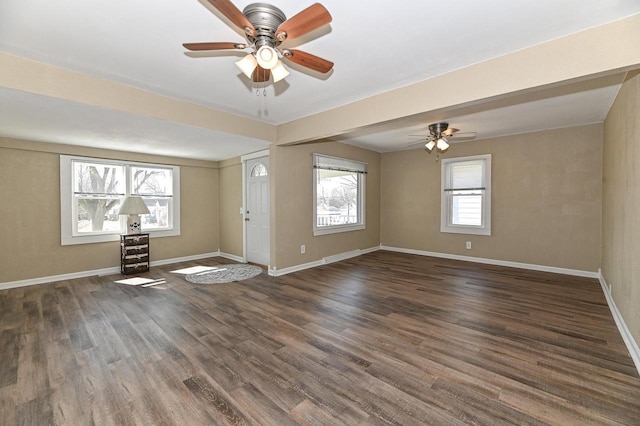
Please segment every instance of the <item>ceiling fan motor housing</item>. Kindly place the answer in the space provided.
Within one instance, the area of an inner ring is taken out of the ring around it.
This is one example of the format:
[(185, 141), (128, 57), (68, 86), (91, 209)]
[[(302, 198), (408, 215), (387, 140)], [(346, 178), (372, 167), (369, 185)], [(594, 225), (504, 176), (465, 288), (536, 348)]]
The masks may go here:
[(272, 47), (278, 46), (281, 42), (275, 38), (275, 34), (279, 26), (286, 20), (286, 16), (281, 10), (274, 6), (266, 3), (253, 3), (244, 8), (243, 13), (255, 28), (255, 35), (253, 36), (247, 34), (247, 38), (250, 43), (255, 45), (256, 49), (265, 45)]
[(431, 134), (437, 137), (443, 132), (447, 130), (448, 126), (448, 123), (444, 122), (438, 122), (440, 123), (436, 123), (429, 125), (429, 130)]

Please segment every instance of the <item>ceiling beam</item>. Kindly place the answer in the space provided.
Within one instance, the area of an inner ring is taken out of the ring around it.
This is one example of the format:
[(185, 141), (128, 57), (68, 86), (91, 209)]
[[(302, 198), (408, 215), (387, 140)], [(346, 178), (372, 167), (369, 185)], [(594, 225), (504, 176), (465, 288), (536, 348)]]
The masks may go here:
[(236, 115), (149, 92), (138, 88), (11, 55), (0, 52), (0, 86), (30, 93), (123, 112), (179, 123), (270, 142), (275, 142), (276, 128), (272, 125)]
[(420, 82), (284, 124), (277, 126), (277, 145), (288, 145), (329, 138), (360, 130), (377, 123), (394, 120), (407, 116), (476, 105), (486, 102), (495, 102), (510, 96), (520, 96), (534, 91), (545, 90), (590, 79), (618, 73), (640, 67), (640, 13), (631, 17), (563, 37)]

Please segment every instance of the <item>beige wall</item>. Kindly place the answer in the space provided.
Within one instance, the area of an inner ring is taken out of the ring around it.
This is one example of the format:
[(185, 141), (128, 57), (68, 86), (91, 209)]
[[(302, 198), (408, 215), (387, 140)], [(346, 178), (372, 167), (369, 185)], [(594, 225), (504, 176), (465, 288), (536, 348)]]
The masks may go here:
[(220, 213), (219, 217), (220, 235), (220, 252), (241, 257), (243, 256), (243, 217), (240, 213), (240, 209), (243, 205), (242, 194), (242, 165), (239, 157), (220, 162), (219, 175), (219, 181)]
[(0, 138), (0, 192), (2, 200), (0, 208), (0, 283), (113, 267), (119, 266), (119, 242), (60, 246), (60, 196), (59, 153), (72, 154), (181, 165), (181, 235), (177, 237), (156, 238), (151, 240), (150, 252), (152, 261), (213, 252), (217, 251), (219, 246), (218, 223), (218, 177), (217, 162), (192, 162), (167, 158), (57, 145)]
[[(482, 236), (440, 233), (440, 183), (441, 163), (435, 161), (434, 153), (428, 154), (422, 149), (382, 154), (381, 213), (381, 240), (383, 245), (404, 248), (588, 271), (597, 271), (600, 261), (602, 125), (593, 125), (525, 134), (452, 145), (445, 158), (492, 153), (492, 236)], [(465, 250), (465, 241), (472, 241), (472, 250)]]
[(628, 327), (636, 342), (640, 342), (640, 111), (640, 74), (636, 72), (628, 77), (610, 110), (604, 125), (603, 221), (602, 266), (602, 274), (611, 288), (613, 298)]
[[(270, 155), (272, 195), (272, 213), (276, 216), (272, 221), (272, 242), (271, 265), (279, 269), (320, 260), (325, 257), (358, 249), (366, 249), (379, 245), (380, 218), (380, 154), (367, 150), (343, 144), (329, 142), (283, 147), (272, 147)], [(362, 230), (321, 236), (313, 236), (312, 153), (318, 153), (360, 161), (368, 163), (368, 173), (366, 177), (366, 229)], [(306, 247), (306, 254), (300, 254), (300, 247), (303, 243)]]

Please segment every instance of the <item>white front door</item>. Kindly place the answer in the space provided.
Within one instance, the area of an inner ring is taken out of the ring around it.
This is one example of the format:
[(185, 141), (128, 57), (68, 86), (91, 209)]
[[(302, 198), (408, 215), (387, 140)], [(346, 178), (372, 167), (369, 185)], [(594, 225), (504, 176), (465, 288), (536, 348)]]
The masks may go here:
[(246, 160), (245, 171), (246, 194), (245, 211), (246, 239), (246, 253), (247, 261), (263, 265), (268, 266), (270, 262), (270, 214), (269, 191), (269, 157), (263, 157), (259, 158)]

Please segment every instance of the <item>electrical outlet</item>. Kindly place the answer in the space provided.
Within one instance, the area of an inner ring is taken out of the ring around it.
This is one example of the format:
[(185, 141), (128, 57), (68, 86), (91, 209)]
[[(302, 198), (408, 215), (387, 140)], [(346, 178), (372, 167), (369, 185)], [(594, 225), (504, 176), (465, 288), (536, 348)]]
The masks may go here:
[(470, 249), (468, 250), (472, 249), (472, 243), (469, 241), (467, 241), (466, 244), (466, 249)]
[(301, 245), (300, 248), (300, 253), (303, 254), (305, 253), (306, 249), (305, 245)]

